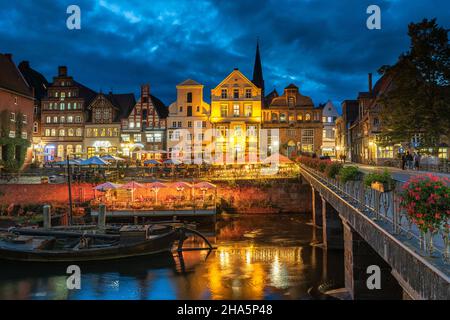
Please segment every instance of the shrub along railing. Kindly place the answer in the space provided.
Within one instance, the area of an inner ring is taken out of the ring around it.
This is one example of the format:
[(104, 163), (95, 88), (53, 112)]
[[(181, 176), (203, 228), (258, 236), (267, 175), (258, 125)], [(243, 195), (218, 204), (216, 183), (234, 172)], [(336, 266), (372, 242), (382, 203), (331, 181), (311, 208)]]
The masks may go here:
[[(343, 167), (335, 177), (330, 177), (326, 169), (320, 170), (319, 160), (314, 160), (315, 169), (309, 166), (310, 162), (300, 160), (302, 169), (346, 201), (350, 203), (388, 232), (417, 249), (420, 254), (443, 260), (445, 264), (450, 264), (449, 249), (449, 233), (450, 203), (449, 195), (450, 189), (448, 180), (442, 180), (440, 186), (445, 189), (439, 189), (442, 201), (436, 216), (431, 223), (425, 223), (424, 217), (419, 217), (405, 207), (405, 195), (409, 193), (410, 182), (406, 183), (392, 179), (387, 172), (376, 175), (365, 175), (355, 168)], [(430, 177), (432, 179), (436, 181), (436, 177)], [(426, 229), (423, 224), (429, 225)], [(430, 188), (436, 188), (433, 184)], [(428, 185), (427, 181), (423, 182)]]

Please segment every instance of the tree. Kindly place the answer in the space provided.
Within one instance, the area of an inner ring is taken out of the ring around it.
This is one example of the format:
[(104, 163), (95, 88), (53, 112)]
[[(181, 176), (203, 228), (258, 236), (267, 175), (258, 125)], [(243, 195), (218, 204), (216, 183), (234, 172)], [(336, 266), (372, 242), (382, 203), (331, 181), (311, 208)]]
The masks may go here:
[(380, 97), (381, 111), (381, 116), (383, 123), (383, 136), (394, 143), (409, 142), (414, 134), (422, 134), (421, 142), (423, 147), (434, 147), (443, 135), (450, 136), (450, 48), (448, 38), (449, 30), (438, 26), (435, 19), (429, 20), (425, 19), (421, 22), (408, 24), (408, 34), (411, 41), (410, 50), (400, 56), (397, 63), (391, 66), (383, 66), (379, 71), (383, 76), (391, 80), (390, 88)]

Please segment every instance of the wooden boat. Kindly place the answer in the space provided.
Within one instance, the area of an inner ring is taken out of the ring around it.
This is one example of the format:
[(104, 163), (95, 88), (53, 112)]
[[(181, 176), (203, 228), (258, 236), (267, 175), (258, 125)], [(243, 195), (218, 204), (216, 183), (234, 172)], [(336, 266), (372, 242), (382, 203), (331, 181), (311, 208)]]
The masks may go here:
[(33, 262), (67, 262), (88, 261), (111, 260), (149, 255), (171, 251), (175, 241), (183, 237), (181, 229), (170, 227), (159, 227), (155, 229), (150, 225), (127, 225), (120, 228), (117, 234), (101, 234), (73, 232), (58, 232), (42, 230), (24, 229), (15, 230), (0, 236), (0, 259)]

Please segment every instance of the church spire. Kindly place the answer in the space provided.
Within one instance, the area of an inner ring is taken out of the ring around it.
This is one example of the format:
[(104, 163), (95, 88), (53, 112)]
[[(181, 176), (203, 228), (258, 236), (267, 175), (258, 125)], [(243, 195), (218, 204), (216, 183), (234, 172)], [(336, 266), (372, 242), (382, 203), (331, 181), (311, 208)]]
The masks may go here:
[(260, 55), (259, 46), (259, 39), (257, 39), (256, 53), (254, 66), (252, 82), (263, 91), (261, 91), (262, 100), (264, 101), (264, 82)]

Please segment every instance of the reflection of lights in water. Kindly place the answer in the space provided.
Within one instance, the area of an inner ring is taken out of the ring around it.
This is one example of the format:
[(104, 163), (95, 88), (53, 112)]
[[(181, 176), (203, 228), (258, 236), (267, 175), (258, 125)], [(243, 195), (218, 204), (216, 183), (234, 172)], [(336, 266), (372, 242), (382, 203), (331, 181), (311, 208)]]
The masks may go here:
[[(208, 273), (209, 284), (213, 298), (230, 297), (236, 298), (245, 297), (250, 297), (261, 300), (264, 296), (264, 289), (266, 285), (265, 278), (269, 281), (271, 286), (282, 289), (287, 288), (292, 285), (291, 281), (290, 268), (294, 267), (296, 273), (303, 267), (303, 263), (301, 255), (302, 251), (302, 247), (289, 247), (285, 248), (279, 247), (260, 248), (251, 246), (247, 247), (219, 246), (216, 253), (216, 259), (210, 262)], [(267, 265), (268, 268), (263, 267)]]

